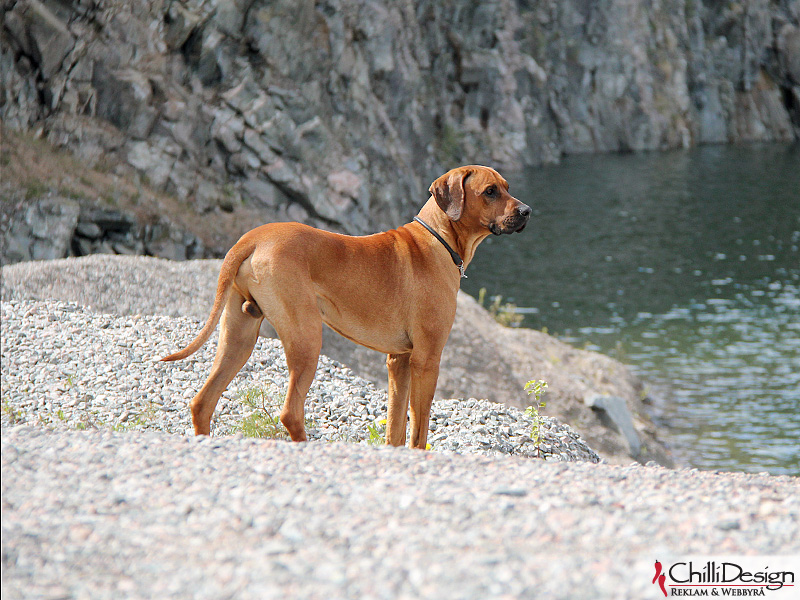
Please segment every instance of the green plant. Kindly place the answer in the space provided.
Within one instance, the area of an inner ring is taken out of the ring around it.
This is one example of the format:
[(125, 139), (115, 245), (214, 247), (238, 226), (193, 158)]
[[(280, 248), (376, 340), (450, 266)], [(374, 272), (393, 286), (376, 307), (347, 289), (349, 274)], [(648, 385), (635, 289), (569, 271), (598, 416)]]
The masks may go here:
[(533, 403), (526, 408), (525, 412), (532, 420), (532, 425), (530, 437), (533, 442), (538, 456), (540, 452), (542, 419), (539, 411), (547, 405), (542, 401), (542, 397), (548, 386), (547, 382), (542, 380), (530, 380), (525, 384), (524, 388), (527, 393), (533, 397)]
[(21, 420), (21, 416), (15, 411), (13, 406), (10, 405), (8, 401), (3, 401), (3, 411), (8, 415), (9, 421), (13, 424), (18, 424)]
[(384, 418), (376, 421), (374, 425), (368, 425), (369, 438), (367, 439), (367, 443), (374, 446), (382, 445), (386, 443), (386, 438), (385, 440), (387, 419)]
[[(374, 425), (368, 425), (369, 438), (366, 440), (369, 445), (378, 446), (386, 444), (386, 431), (387, 419), (383, 418), (376, 421)], [(426, 445), (426, 450), (431, 450), (432, 446), (429, 442)]]
[(137, 414), (129, 415), (124, 422), (119, 422), (112, 426), (113, 431), (124, 432), (146, 428), (150, 422), (154, 421), (158, 412), (156, 405), (150, 400), (145, 407)]
[[(519, 327), (522, 323), (524, 319), (524, 315), (520, 314), (516, 311), (517, 307), (515, 304), (507, 302), (503, 304), (501, 295), (496, 295), (491, 297), (491, 303), (487, 308), (488, 311), (497, 322), (506, 327)], [(481, 288), (478, 297), (478, 303), (485, 308), (486, 292), (486, 288)]]
[(629, 361), (628, 356), (623, 343), (621, 340), (617, 340), (614, 348), (608, 352), (608, 355), (617, 360), (624, 363)]
[[(79, 420), (75, 425), (75, 429), (79, 430), (98, 429), (103, 429), (106, 425), (105, 421), (96, 414), (86, 409), (83, 414), (78, 415)], [(59, 413), (59, 418), (65, 421), (67, 417)]]
[[(71, 373), (65, 373), (66, 379), (64, 386), (64, 391), (77, 400), (77, 408), (72, 412), (71, 416), (79, 420), (74, 426), (76, 430), (99, 429), (105, 427), (105, 421), (95, 412), (90, 409), (90, 403), (91, 397), (83, 393), (80, 384), (75, 374)], [(56, 411), (55, 415), (61, 422), (66, 423), (70, 420), (66, 413), (60, 408)], [(84, 406), (80, 410), (80, 404)]]
[(66, 197), (73, 200), (82, 200), (84, 196), (79, 192), (72, 188), (67, 186), (60, 186), (58, 192), (60, 196)]
[(278, 395), (269, 395), (264, 388), (253, 387), (238, 393), (237, 399), (253, 409), (253, 413), (244, 418), (238, 429), (244, 436), (249, 437), (273, 439), (289, 439), (288, 433), (281, 423), (278, 410), (283, 401)]
[[(244, 418), (242, 422), (235, 428), (245, 436), (272, 439), (290, 439), (289, 433), (280, 421), (280, 407), (284, 404), (285, 394), (269, 393), (265, 388), (253, 387), (240, 392), (236, 399), (253, 409), (253, 413)], [(306, 418), (305, 425), (306, 429), (315, 427), (314, 420)]]
[[(83, 401), (83, 411), (74, 411), (73, 415), (79, 419), (79, 422), (74, 425), (77, 430), (101, 429), (106, 426), (105, 420), (99, 416), (97, 412), (91, 410), (89, 406), (89, 399), (85, 398)], [(59, 418), (66, 421), (66, 416), (59, 409)]]
[(42, 197), (46, 194), (48, 190), (48, 186), (44, 183), (39, 181), (32, 181), (28, 183), (25, 192), (25, 199), (30, 200)]

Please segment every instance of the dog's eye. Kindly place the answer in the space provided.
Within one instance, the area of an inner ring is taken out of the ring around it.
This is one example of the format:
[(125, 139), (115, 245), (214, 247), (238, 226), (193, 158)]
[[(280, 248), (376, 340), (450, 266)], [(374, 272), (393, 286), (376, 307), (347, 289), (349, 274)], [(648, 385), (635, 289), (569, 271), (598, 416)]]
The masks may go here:
[(485, 195), (490, 198), (494, 198), (497, 194), (497, 190), (493, 185), (485, 190)]

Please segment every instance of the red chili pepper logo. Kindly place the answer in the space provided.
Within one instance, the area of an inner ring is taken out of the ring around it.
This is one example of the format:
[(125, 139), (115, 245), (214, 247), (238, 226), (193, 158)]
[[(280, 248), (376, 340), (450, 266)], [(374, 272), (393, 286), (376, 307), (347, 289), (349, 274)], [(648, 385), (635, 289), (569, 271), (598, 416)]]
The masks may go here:
[(662, 565), (657, 559), (655, 562), (655, 574), (652, 583), (655, 584), (657, 580), (660, 587), (665, 597), (668, 596), (665, 585), (666, 576), (662, 572)]

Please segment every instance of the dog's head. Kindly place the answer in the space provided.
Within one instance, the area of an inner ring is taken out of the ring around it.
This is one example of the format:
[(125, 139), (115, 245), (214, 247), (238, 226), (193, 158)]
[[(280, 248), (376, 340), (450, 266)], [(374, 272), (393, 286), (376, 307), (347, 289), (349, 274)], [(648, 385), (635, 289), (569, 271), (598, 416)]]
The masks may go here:
[(526, 227), (532, 209), (509, 194), (507, 181), (496, 171), (487, 167), (474, 165), (456, 168), (444, 174), (432, 183), (429, 190), (439, 207), (453, 222), (470, 221), (495, 235), (520, 232)]

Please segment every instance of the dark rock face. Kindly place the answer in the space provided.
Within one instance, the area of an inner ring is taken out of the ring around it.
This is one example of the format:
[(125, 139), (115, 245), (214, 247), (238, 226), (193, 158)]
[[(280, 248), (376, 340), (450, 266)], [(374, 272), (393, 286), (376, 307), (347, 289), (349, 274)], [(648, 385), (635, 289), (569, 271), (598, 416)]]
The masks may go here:
[(656, 4), (639, 0), (563, 0), (468, 2), (436, 0), (381, 2), (374, 0), (152, 0), (110, 1), (4, 0), (0, 111), (4, 127), (41, 130), (52, 142), (69, 147), (90, 164), (110, 157), (145, 175), (153, 185), (173, 193), (200, 212), (227, 210), (241, 202), (260, 207), (266, 220), (298, 220), (355, 234), (392, 227), (408, 219), (427, 196), (426, 185), (446, 168), (476, 161), (507, 169), (556, 161), (563, 153), (669, 149), (704, 143), (787, 140), (800, 136), (800, 4), (789, 0), (716, 3), (708, 0), (667, 0)]
[(0, 246), (0, 257), (2, 264), (34, 260), (47, 260), (96, 254), (151, 255), (174, 260), (185, 260), (205, 257), (206, 250), (201, 240), (171, 223), (165, 218), (157, 218), (154, 223), (141, 223), (134, 214), (121, 210), (83, 206), (75, 200), (52, 195), (25, 200), (20, 206), (1, 211), (0, 228), (2, 239)]
[(80, 209), (77, 202), (63, 198), (44, 198), (26, 204), (26, 206), (19, 209), (10, 221), (3, 220), (0, 226), (3, 234), (2, 247), (2, 263), (32, 260), (47, 260), (63, 258), (69, 255), (71, 239), (77, 226)]

